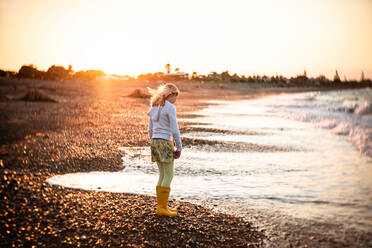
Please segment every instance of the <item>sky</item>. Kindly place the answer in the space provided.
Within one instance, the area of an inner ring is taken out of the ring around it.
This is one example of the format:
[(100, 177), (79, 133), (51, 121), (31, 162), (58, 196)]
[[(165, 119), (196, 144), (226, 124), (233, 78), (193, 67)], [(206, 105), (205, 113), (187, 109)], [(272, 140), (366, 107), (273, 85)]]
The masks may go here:
[(372, 78), (372, 0), (199, 0), (33, 0), (0, 0), (0, 69), (18, 71), (23, 64), (33, 64), (41, 70), (46, 70), (52, 65), (73, 66), (73, 70), (101, 69), (107, 73), (135, 76), (141, 73), (164, 71), (165, 64), (170, 63), (172, 67), (190, 73), (207, 74), (212, 71), (220, 72), (228, 70), (231, 74), (236, 73), (240, 75), (281, 75), (289, 77), (301, 74), (306, 70), (308, 76), (324, 75), (329, 78), (333, 78), (336, 68), (342, 78), (360, 80), (362, 70), (366, 77)]

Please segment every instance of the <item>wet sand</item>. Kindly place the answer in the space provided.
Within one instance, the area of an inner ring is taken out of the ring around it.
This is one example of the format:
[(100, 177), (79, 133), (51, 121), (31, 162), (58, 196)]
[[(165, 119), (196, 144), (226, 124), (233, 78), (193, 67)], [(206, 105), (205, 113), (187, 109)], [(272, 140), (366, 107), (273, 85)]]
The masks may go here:
[[(180, 215), (175, 218), (163, 218), (154, 216), (155, 199), (148, 196), (75, 190), (52, 186), (45, 183), (46, 179), (55, 175), (76, 172), (101, 171), (117, 171), (122, 169), (121, 160), (122, 154), (118, 147), (139, 146), (148, 146), (147, 121), (148, 99), (126, 97), (136, 89), (143, 89), (147, 86), (155, 88), (158, 84), (137, 82), (133, 83), (105, 82), (47, 82), (27, 80), (10, 80), (0, 79), (0, 113), (1, 146), (0, 151), (1, 183), (1, 236), (0, 247), (23, 246), (59, 247), (63, 246), (102, 247), (293, 247), (366, 247), (372, 245), (370, 233), (353, 232), (352, 228), (342, 227), (333, 223), (324, 223), (275, 215), (257, 210), (248, 215), (246, 209), (241, 211), (230, 211), (222, 206), (202, 206), (181, 201), (171, 203), (179, 206)], [(197, 83), (183, 82), (178, 85), (182, 93), (176, 105), (179, 118), (190, 118), (189, 113), (207, 106), (206, 100), (229, 100), (246, 99), (284, 92), (297, 92), (311, 89), (260, 88), (254, 85)], [(40, 90), (58, 102), (37, 102), (8, 100), (19, 96), (34, 88)], [(239, 148), (239, 143), (235, 144), (202, 142), (197, 139), (183, 139), (185, 146), (195, 145), (208, 146), (212, 149)], [(254, 145), (241, 148), (266, 151), (277, 147), (261, 147)], [(192, 130), (191, 123), (179, 121), (181, 131)], [(329, 236), (324, 230), (335, 234)], [(213, 130), (220, 133), (224, 130)]]

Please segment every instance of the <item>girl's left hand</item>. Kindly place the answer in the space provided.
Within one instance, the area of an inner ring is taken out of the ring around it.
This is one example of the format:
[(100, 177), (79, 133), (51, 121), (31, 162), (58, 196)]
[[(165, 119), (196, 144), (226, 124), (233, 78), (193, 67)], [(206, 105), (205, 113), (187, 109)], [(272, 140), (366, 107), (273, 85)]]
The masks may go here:
[(178, 159), (181, 155), (181, 152), (179, 151), (175, 151), (174, 154), (174, 159)]

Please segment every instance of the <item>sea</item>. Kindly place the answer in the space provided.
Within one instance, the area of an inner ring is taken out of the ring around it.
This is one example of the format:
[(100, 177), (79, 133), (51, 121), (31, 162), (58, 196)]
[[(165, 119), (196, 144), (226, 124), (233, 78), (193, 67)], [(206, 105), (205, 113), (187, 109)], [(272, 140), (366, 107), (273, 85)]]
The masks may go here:
[[(179, 122), (192, 121), (198, 131), (183, 133), (181, 137), (206, 140), (217, 143), (187, 147), (183, 149), (181, 158), (175, 161), (175, 176), (172, 183), (171, 197), (174, 199), (217, 206), (229, 206), (233, 209), (243, 206), (240, 215), (249, 214), (249, 209), (275, 210), (275, 212), (311, 220), (341, 223), (361, 229), (372, 230), (372, 88), (350, 90), (320, 91), (274, 95), (252, 100), (226, 101), (214, 101), (206, 108), (196, 113), (198, 119), (179, 119)], [(50, 184), (89, 190), (141, 194), (155, 196), (155, 187), (157, 180), (157, 166), (151, 162), (149, 147), (118, 147), (125, 154), (123, 158), (123, 170), (118, 172), (102, 172), (76, 173), (53, 176), (46, 181)], [(217, 128), (226, 132), (215, 132)]]

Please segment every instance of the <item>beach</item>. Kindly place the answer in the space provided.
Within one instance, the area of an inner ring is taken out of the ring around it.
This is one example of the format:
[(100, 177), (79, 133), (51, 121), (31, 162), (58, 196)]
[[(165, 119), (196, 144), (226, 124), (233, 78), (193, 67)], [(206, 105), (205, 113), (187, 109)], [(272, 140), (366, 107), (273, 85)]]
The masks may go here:
[[(154, 215), (155, 197), (141, 194), (104, 192), (97, 190), (74, 189), (51, 185), (46, 181), (51, 177), (69, 173), (98, 171), (115, 172), (123, 169), (122, 159), (128, 150), (118, 148), (148, 147), (147, 122), (148, 99), (127, 97), (137, 88), (145, 92), (146, 87), (154, 88), (159, 84), (139, 82), (55, 82), (26, 80), (0, 81), (1, 93), (1, 151), (1, 203), (2, 217), (1, 246), (31, 246), (58, 247), (62, 246), (103, 247), (289, 247), (367, 247), (372, 245), (371, 230), (363, 230), (335, 221), (328, 222), (285, 214), (274, 205), (269, 211), (247, 204), (234, 206), (218, 202), (176, 198), (170, 204), (178, 206), (180, 214), (175, 218), (159, 218)], [(197, 113), (210, 106), (219, 105), (217, 101), (229, 101), (248, 100), (286, 93), (313, 91), (317, 88), (278, 88), (239, 84), (220, 84), (196, 82), (178, 82), (181, 94), (176, 106), (181, 133), (194, 132), (200, 134), (183, 137), (185, 149), (191, 149), (196, 146), (207, 147), (217, 153), (232, 147), (236, 150), (259, 153), (297, 150), (296, 146), (288, 147), (266, 144), (239, 145), (223, 140), (219, 141), (200, 138), (203, 132), (226, 133), (226, 129), (217, 127), (207, 130)], [(35, 89), (52, 98), (56, 102), (16, 101), (21, 95)], [(236, 130), (231, 135), (243, 135)]]

